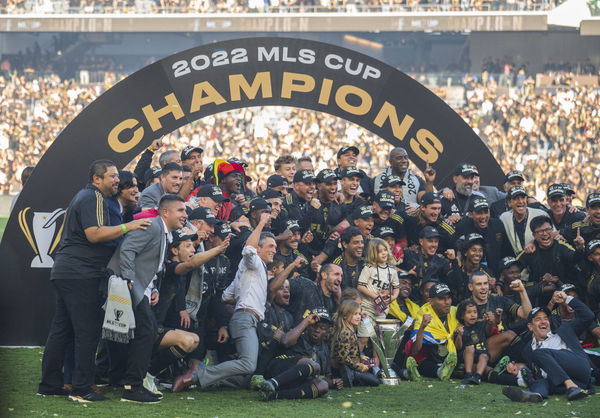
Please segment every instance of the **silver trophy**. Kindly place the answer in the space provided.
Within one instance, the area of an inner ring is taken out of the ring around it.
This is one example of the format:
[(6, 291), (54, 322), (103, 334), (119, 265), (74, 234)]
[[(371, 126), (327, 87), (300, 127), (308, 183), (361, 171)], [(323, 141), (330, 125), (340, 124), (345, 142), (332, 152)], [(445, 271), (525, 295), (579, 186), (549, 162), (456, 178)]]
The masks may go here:
[(371, 339), (375, 351), (380, 361), (384, 375), (381, 379), (384, 385), (398, 385), (400, 380), (394, 371), (391, 366), (398, 350), (401, 349), (400, 345), (405, 332), (413, 324), (413, 318), (409, 317), (403, 322), (396, 319), (376, 319), (376, 331), (377, 339), (373, 338)]

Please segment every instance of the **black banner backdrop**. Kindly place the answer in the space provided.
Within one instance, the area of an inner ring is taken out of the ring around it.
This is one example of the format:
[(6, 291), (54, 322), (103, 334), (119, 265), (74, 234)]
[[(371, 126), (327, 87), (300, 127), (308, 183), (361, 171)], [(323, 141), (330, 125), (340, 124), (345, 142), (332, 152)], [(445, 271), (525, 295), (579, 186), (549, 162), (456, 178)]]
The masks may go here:
[(483, 184), (502, 184), (503, 174), (497, 162), (480, 139), (464, 121), (436, 95), (403, 73), (373, 58), (342, 47), (299, 39), (275, 38), (248, 38), (205, 45), (170, 56), (144, 68), (115, 85), (83, 110), (59, 135), (40, 161), (19, 198), (9, 220), (0, 249), (0, 302), (3, 327), (0, 337), (1, 345), (39, 345), (44, 343), (53, 309), (54, 299), (48, 277), (62, 229), (64, 210), (75, 193), (85, 185), (89, 166), (94, 159), (107, 158), (123, 168), (155, 139), (197, 119), (220, 112), (253, 106), (279, 105), (305, 108), (334, 115), (364, 127), (395, 145), (406, 148), (412, 161), (422, 169), (428, 161), (438, 171), (438, 184), (448, 184), (454, 167), (461, 162), (471, 162), (478, 166)]

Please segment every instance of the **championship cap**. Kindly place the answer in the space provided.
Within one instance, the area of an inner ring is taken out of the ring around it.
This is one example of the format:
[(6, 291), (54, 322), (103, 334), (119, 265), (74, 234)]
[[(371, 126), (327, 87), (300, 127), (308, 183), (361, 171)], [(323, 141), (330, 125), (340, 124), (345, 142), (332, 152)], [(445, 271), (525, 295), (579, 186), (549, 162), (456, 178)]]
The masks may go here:
[(295, 173), (293, 178), (293, 182), (296, 183), (302, 182), (306, 184), (310, 184), (316, 180), (316, 178), (311, 170), (300, 170)]
[(356, 207), (352, 213), (352, 219), (366, 219), (374, 216), (374, 213), (371, 207), (372, 206), (363, 205), (365, 206)]
[(197, 234), (191, 234), (182, 230), (183, 229), (177, 229), (172, 232), (172, 238), (171, 245), (174, 246), (179, 243), (186, 240), (196, 241), (198, 238)]
[(562, 285), (560, 290), (565, 293), (569, 291), (577, 291), (575, 285), (571, 283), (566, 283)]
[(473, 212), (477, 212), (483, 210), (488, 210), (490, 206), (486, 199), (484, 198), (479, 197), (475, 197), (471, 202), (470, 207), (470, 211)]
[(440, 283), (433, 285), (429, 290), (429, 297), (432, 298), (437, 298), (442, 297), (451, 293), (450, 289), (447, 285), (442, 283)]
[(547, 199), (551, 199), (555, 197), (564, 196), (566, 192), (565, 191), (564, 187), (560, 184), (552, 184), (548, 187), (547, 192)]
[(523, 187), (519, 186), (515, 186), (510, 189), (507, 194), (507, 198), (508, 200), (512, 200), (519, 196), (523, 196), (527, 197), (527, 193), (525, 189)]
[(441, 197), (439, 194), (432, 192), (425, 192), (421, 198), (421, 204), (422, 206), (426, 206), (432, 204), (441, 204)]
[(223, 221), (219, 221), (216, 225), (215, 223), (214, 231), (214, 235), (218, 237), (223, 239), (225, 238), (232, 233), (232, 230), (228, 222)]
[(587, 196), (586, 201), (586, 207), (589, 208), (593, 206), (593, 205), (600, 204), (600, 193), (591, 193)]
[(383, 209), (390, 209), (395, 207), (395, 203), (394, 196), (392, 193), (388, 191), (382, 190), (376, 196), (374, 202), (378, 203)]
[(206, 222), (211, 225), (215, 225), (218, 221), (218, 220), (214, 215), (210, 209), (203, 207), (198, 207), (190, 212), (188, 219), (191, 220), (202, 220)]
[(293, 233), (298, 232), (300, 231), (300, 227), (297, 221), (293, 219), (290, 219), (286, 221), (286, 229), (290, 230)]
[(316, 181), (319, 183), (327, 183), (331, 181), (338, 180), (338, 177), (334, 170), (330, 169), (323, 169), (318, 173), (316, 177)]
[(485, 240), (483, 236), (481, 234), (477, 233), (471, 233), (467, 235), (460, 238), (464, 238), (464, 249), (468, 249), (469, 248), (473, 245), (478, 243), (485, 246)]
[(546, 314), (549, 318), (551, 316), (551, 312), (545, 307), (536, 307), (532, 309), (528, 315), (527, 319), (527, 323), (530, 323), (537, 314), (541, 312), (546, 313)]
[(393, 236), (395, 235), (394, 231), (391, 227), (385, 226), (382, 227), (377, 229), (374, 234), (376, 238), (384, 238), (389, 236)]
[(267, 180), (267, 187), (270, 188), (282, 186), (288, 187), (288, 183), (286, 179), (283, 176), (276, 174), (270, 176)]
[(424, 227), (421, 231), (419, 235), (420, 238), (440, 238), (441, 235), (439, 233), (437, 229), (429, 225)]
[(311, 310), (307, 310), (303, 316), (305, 319), (308, 315), (312, 314), (316, 315), (319, 317), (320, 321), (331, 323), (331, 317), (328, 310), (323, 306), (319, 307), (318, 307)]
[(511, 171), (506, 174), (506, 181), (509, 182), (515, 179), (518, 179), (522, 181), (525, 181), (525, 177), (523, 173), (519, 171), (515, 170)]
[(249, 213), (254, 211), (256, 210), (271, 209), (271, 204), (263, 198), (255, 198), (250, 202), (249, 209)]
[(460, 175), (462, 176), (479, 175), (478, 169), (475, 165), (467, 163), (462, 163), (457, 166), (454, 171), (454, 176)]
[(566, 183), (562, 183), (560, 184), (567, 195), (574, 195), (575, 193), (575, 191), (571, 185), (572, 184)]
[(499, 270), (502, 271), (507, 269), (514, 265), (518, 265), (521, 269), (522, 267), (521, 263), (515, 258), (513, 257), (504, 257), (500, 262), (499, 266)]
[(282, 194), (278, 191), (273, 189), (266, 189), (258, 195), (262, 198), (266, 200), (267, 200), (275, 198), (282, 198)]
[(600, 239), (593, 239), (595, 240), (590, 240), (586, 245), (586, 254), (589, 255), (593, 253), (597, 248), (600, 248)]
[(389, 187), (397, 185), (405, 185), (405, 183), (402, 179), (401, 177), (394, 175), (384, 176), (382, 183), (382, 187)]
[(156, 166), (147, 169), (144, 176), (144, 181), (146, 184), (150, 183), (153, 179), (159, 177), (161, 174), (161, 168)]
[(364, 175), (360, 170), (355, 167), (351, 166), (347, 167), (346, 167), (340, 171), (340, 178), (357, 176), (361, 178), (365, 177), (364, 176)]
[(212, 185), (205, 185), (197, 192), (197, 197), (208, 197), (217, 202), (228, 202), (231, 200), (224, 196), (220, 187)]
[(203, 149), (199, 147), (190, 146), (186, 146), (181, 153), (180, 157), (182, 161), (187, 160), (192, 152), (197, 152), (201, 154), (203, 153)]
[(338, 158), (344, 154), (349, 151), (352, 151), (358, 156), (360, 152), (359, 153), (359, 149), (355, 146), (344, 146), (339, 149), (337, 153), (337, 158)]

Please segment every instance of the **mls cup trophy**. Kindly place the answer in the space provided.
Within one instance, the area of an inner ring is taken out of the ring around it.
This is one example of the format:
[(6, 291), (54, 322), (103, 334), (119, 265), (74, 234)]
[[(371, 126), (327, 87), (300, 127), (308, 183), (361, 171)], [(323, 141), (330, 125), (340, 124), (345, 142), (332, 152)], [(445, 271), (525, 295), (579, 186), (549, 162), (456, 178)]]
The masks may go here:
[(377, 338), (371, 338), (374, 349), (379, 359), (384, 375), (381, 379), (383, 383), (387, 385), (399, 385), (400, 379), (391, 367), (392, 364), (398, 350), (401, 349), (400, 345), (405, 332), (412, 324), (413, 320), (410, 316), (405, 322), (395, 319), (376, 319), (376, 328), (375, 326)]
[[(22, 231), (36, 256), (32, 259), (31, 268), (52, 268), (54, 260), (51, 255), (56, 248), (60, 240), (64, 224), (64, 221), (61, 225), (57, 234), (56, 229), (60, 217), (65, 213), (65, 209), (59, 208), (52, 212), (33, 212), (32, 228), (30, 228), (26, 216), (30, 208), (27, 208), (20, 211), (19, 215), (19, 223)], [(33, 230), (33, 235), (30, 231)]]

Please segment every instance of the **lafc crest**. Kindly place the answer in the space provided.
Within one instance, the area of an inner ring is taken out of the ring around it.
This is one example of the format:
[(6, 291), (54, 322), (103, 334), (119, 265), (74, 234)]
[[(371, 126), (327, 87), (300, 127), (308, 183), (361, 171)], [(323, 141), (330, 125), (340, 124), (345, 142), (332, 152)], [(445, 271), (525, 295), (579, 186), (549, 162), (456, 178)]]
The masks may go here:
[(28, 214), (31, 208), (27, 207), (19, 212), (18, 217), (19, 225), (35, 255), (31, 262), (31, 268), (52, 268), (54, 260), (51, 256), (56, 249), (60, 240), (64, 226), (64, 218), (61, 223), (57, 233), (57, 226), (61, 217), (63, 217), (65, 210), (60, 207), (52, 212), (33, 212), (33, 216), (31, 219), (31, 228)]

